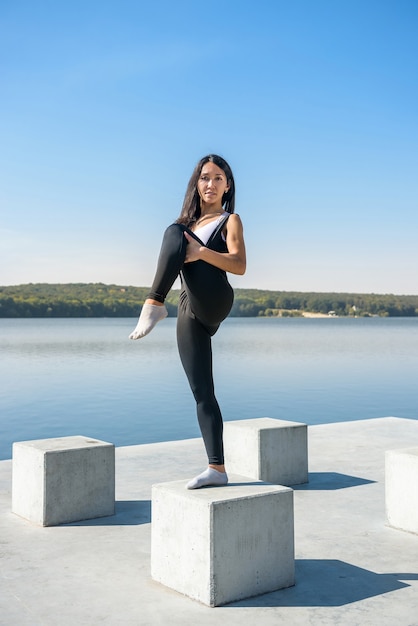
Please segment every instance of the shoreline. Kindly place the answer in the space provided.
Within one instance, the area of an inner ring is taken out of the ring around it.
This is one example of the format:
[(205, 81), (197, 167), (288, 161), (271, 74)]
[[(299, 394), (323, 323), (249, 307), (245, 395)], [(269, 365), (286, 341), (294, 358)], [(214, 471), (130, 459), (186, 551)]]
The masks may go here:
[[(308, 318), (329, 318), (340, 317), (336, 315), (334, 315), (321, 313), (307, 312), (302, 312), (302, 313), (301, 317)], [(351, 316), (345, 316), (348, 317), (353, 317)]]

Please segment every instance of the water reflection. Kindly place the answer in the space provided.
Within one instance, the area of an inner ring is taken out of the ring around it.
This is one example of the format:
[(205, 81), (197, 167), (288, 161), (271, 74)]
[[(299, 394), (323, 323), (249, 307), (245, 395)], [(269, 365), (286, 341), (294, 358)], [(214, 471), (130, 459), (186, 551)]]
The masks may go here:
[[(194, 437), (199, 436), (192, 399), (178, 358), (175, 340), (175, 319), (166, 319), (150, 336), (134, 343), (126, 338), (137, 320), (120, 319), (0, 320), (0, 458), (9, 458), (12, 440), (80, 434), (108, 440), (120, 445)], [(418, 319), (254, 319), (232, 318), (227, 320), (214, 340), (216, 386), (225, 420), (266, 416), (301, 421), (311, 424), (391, 415), (418, 418), (418, 393), (416, 383), (418, 359)]]

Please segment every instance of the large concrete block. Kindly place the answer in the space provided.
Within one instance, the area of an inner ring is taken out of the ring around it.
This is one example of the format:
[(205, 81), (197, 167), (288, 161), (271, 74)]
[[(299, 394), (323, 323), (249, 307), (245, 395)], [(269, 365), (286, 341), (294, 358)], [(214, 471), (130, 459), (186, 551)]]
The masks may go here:
[(227, 471), (250, 477), (254, 479), (289, 486), (308, 482), (308, 458), (307, 425), (302, 423), (268, 418), (258, 418), (254, 419), (225, 422), (224, 431), (225, 462), (227, 467)]
[(385, 493), (386, 513), (388, 524), (393, 527), (418, 534), (418, 447), (413, 448), (401, 449), (387, 451), (385, 457)]
[(189, 491), (185, 488), (187, 480), (154, 485), (152, 492), (151, 559), (151, 574), (153, 579), (187, 596), (210, 606), (217, 606), (294, 585), (294, 536), (293, 491), (287, 487), (250, 482), (246, 478), (232, 477), (232, 482), (226, 487), (215, 487)]
[(115, 452), (113, 444), (80, 436), (67, 437), (19, 442), (13, 443), (12, 482), (12, 511), (18, 515), (42, 526), (49, 526), (106, 516), (114, 514), (115, 496)]

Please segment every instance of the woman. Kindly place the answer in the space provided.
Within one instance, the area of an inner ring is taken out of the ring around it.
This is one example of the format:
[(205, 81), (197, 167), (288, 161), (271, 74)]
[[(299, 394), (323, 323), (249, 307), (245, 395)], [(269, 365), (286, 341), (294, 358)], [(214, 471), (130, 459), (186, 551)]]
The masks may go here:
[(196, 401), (198, 419), (208, 458), (208, 468), (186, 485), (189, 490), (211, 485), (227, 485), (228, 479), (224, 465), (223, 442), (223, 424), (221, 412), (215, 396), (212, 369), (211, 338), (229, 313), (233, 303), (233, 291), (227, 279), (226, 272), (241, 275), (245, 273), (246, 257), (242, 224), (238, 215), (234, 213), (235, 197), (235, 186), (232, 172), (227, 162), (217, 155), (209, 155), (199, 161), (189, 182), (180, 216), (165, 232), (152, 288), (142, 308), (138, 323), (130, 338), (139, 339), (148, 334), (158, 322), (168, 316), (164, 301), (176, 278), (180, 273), (181, 281), (177, 323), (177, 339), (180, 358)]

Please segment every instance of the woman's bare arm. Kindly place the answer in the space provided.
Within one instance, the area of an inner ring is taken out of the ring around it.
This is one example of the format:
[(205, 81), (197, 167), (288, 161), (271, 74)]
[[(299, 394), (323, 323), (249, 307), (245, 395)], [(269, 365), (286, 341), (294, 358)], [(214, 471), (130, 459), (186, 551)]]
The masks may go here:
[(240, 217), (236, 214), (232, 214), (229, 218), (227, 224), (226, 245), (227, 243), (228, 253), (220, 253), (203, 246), (186, 231), (185, 236), (188, 242), (185, 263), (188, 263), (200, 260), (204, 261), (227, 272), (239, 275), (243, 275), (246, 270), (246, 255), (242, 223)]

